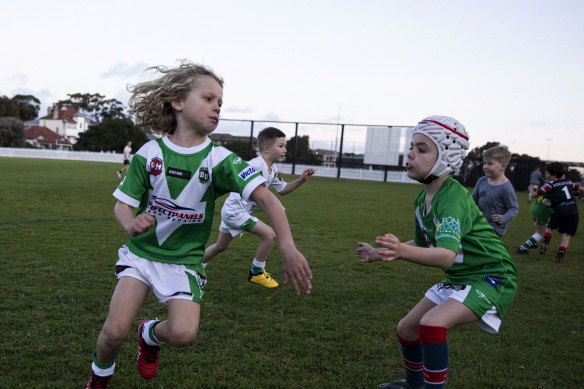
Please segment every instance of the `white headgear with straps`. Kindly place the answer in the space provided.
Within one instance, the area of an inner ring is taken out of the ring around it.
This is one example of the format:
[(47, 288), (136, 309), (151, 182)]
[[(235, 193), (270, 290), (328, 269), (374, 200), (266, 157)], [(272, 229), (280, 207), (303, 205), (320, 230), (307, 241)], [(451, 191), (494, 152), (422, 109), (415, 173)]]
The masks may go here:
[(469, 145), (469, 136), (464, 126), (459, 122), (451, 117), (434, 115), (426, 118), (419, 122), (412, 132), (412, 136), (418, 133), (425, 135), (436, 144), (438, 151), (438, 157), (436, 163), (427, 175), (419, 182), (426, 183), (436, 181), (435, 180), (453, 172), (462, 165), (466, 156)]

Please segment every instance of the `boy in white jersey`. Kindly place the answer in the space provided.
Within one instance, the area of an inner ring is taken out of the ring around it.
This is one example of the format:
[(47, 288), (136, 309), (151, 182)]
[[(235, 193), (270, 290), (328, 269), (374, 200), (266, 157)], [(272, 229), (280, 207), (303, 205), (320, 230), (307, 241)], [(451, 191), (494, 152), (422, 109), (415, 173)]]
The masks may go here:
[(400, 343), (406, 374), (406, 379), (379, 384), (379, 388), (443, 388), (448, 366), (448, 350), (445, 333), (451, 328), (473, 322), (488, 332), (497, 333), (503, 316), (514, 297), (517, 287), (517, 273), (506, 247), (495, 233), (473, 200), (469, 192), (451, 177), (455, 169), (461, 166), (469, 146), (468, 135), (464, 126), (454, 119), (443, 116), (431, 116), (421, 121), (414, 129), (406, 165), (408, 176), (424, 184), (424, 188), (415, 200), (416, 224), (414, 240), (402, 243), (394, 234), (388, 234), (377, 237), (375, 242), (383, 248), (377, 249), (361, 241), (356, 252), (362, 262), (393, 261), (400, 259), (425, 266), (440, 267), (446, 274), (446, 279), (430, 288), (422, 299), (397, 325), (397, 336)]
[(177, 347), (190, 345), (197, 336), (203, 292), (206, 281), (205, 270), (201, 264), (213, 217), (215, 198), (230, 192), (238, 192), (246, 199), (252, 199), (265, 211), (279, 239), (286, 282), (291, 281), (297, 294), (301, 293), (298, 285), (310, 293), (312, 275), (306, 259), (295, 247), (285, 213), (280, 202), (263, 184), (265, 180), (254, 169), (228, 150), (210, 141), (208, 136), (218, 125), (223, 93), (223, 81), (208, 68), (183, 61), (177, 68), (154, 67), (163, 75), (158, 79), (142, 83), (130, 88), (131, 96), (129, 105), (139, 124), (167, 135), (147, 143), (134, 155), (126, 176), (113, 194), (118, 200), (113, 211), (117, 220), (130, 236), (128, 243), (119, 249), (116, 270), (118, 283), (111, 299), (108, 315), (97, 341), (97, 347), (93, 354), (92, 373), (86, 388), (107, 388), (115, 368), (115, 359), (129, 333), (138, 312), (151, 290), (168, 308), (167, 320), (143, 320), (138, 324), (137, 333), (139, 350), (137, 364), (142, 377), (149, 380), (157, 374), (159, 345), (165, 343)]
[[(205, 250), (203, 265), (204, 266), (217, 255), (228, 248), (231, 241), (235, 236), (240, 235), (247, 231), (260, 236), (262, 240), (259, 245), (248, 276), (249, 281), (267, 288), (275, 288), (280, 286), (265, 269), (265, 263), (273, 246), (276, 235), (271, 227), (251, 215), (255, 207), (255, 202), (243, 199), (239, 193), (233, 192), (226, 200), (222, 208), (221, 214), (222, 220), (219, 228), (220, 232), (217, 241)], [(258, 133), (258, 147), (261, 154), (247, 163), (261, 173), (266, 181), (265, 186), (274, 188), (281, 196), (293, 191), (305, 182), (315, 173), (315, 169), (306, 169), (299, 178), (289, 183), (282, 180), (277, 169), (276, 162), (282, 162), (286, 153), (286, 142), (285, 133), (275, 127), (267, 127)]]

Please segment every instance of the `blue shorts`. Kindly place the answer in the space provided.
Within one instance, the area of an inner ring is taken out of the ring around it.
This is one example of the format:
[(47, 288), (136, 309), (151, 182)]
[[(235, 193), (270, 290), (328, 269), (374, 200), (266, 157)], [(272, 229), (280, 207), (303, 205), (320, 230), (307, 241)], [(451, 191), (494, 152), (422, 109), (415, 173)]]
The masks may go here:
[(560, 214), (562, 213), (552, 213), (550, 217), (549, 221), (547, 225), (551, 230), (557, 229), (560, 233), (569, 235), (574, 236), (576, 232), (578, 224), (579, 218), (578, 213)]

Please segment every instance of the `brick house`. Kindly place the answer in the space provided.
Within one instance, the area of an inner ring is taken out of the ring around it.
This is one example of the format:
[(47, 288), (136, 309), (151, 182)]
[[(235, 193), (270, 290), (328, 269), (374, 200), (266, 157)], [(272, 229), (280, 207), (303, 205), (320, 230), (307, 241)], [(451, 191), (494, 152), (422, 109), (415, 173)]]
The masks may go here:
[(25, 139), (26, 143), (35, 148), (62, 150), (72, 150), (73, 145), (68, 139), (60, 135), (48, 128), (43, 126), (34, 126), (27, 129), (25, 133)]

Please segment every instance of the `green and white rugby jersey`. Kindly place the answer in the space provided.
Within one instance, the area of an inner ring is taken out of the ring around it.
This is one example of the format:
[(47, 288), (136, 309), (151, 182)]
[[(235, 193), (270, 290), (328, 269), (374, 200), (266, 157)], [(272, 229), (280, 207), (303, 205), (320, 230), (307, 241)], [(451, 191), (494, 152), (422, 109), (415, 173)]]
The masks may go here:
[(135, 154), (131, 162), (126, 177), (114, 192), (114, 197), (123, 202), (138, 209), (137, 214), (148, 213), (156, 218), (155, 226), (142, 235), (130, 238), (127, 245), (134, 254), (147, 259), (160, 262), (190, 265), (200, 265), (213, 220), (216, 198), (226, 193), (235, 192), (241, 193), (243, 198), (248, 199), (254, 189), (265, 181), (258, 172), (235, 154), (207, 138), (203, 144), (192, 148), (179, 147), (164, 137), (147, 143)]
[[(271, 166), (271, 173), (268, 169), (268, 165), (261, 155), (247, 162), (250, 166), (254, 167), (255, 170), (260, 172), (266, 181), (265, 184), (268, 188), (273, 187), (278, 193), (286, 187), (287, 183), (281, 179), (279, 172), (275, 163)], [(250, 200), (249, 201), (244, 199), (237, 193), (231, 193), (224, 203), (222, 213), (226, 213), (232, 215), (243, 212), (251, 214), (255, 208), (256, 203)]]
[(450, 176), (442, 185), (432, 199), (429, 212), (424, 215), (424, 200), (426, 193), (425, 188), (414, 201), (416, 217), (415, 243), (421, 247), (443, 247), (457, 252), (452, 267), (443, 269), (447, 277), (443, 282), (456, 285), (473, 285), (486, 295), (496, 306), (501, 317), (514, 297), (517, 283), (517, 271), (506, 247), (488, 223), (474, 201), (470, 193)]

